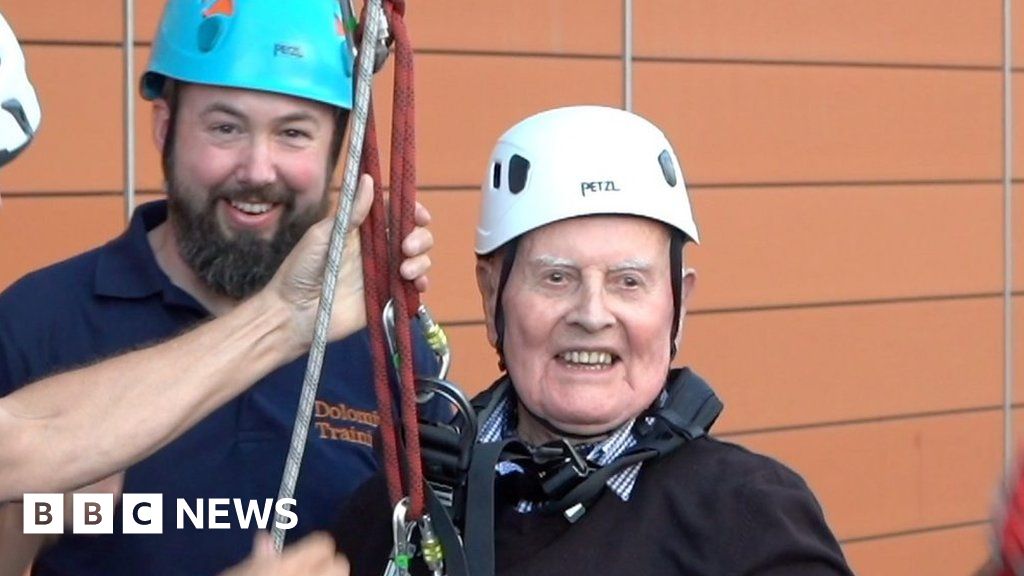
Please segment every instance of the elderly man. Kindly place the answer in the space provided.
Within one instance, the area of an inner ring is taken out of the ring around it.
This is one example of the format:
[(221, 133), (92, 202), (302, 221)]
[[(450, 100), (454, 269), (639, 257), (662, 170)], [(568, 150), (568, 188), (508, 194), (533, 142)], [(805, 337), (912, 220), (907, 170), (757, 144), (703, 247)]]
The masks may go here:
[[(699, 239), (677, 160), (662, 132), (645, 120), (625, 111), (599, 107), (572, 107), (545, 112), (522, 121), (502, 136), (493, 152), (485, 182), (476, 242), (478, 283), (483, 300), (488, 336), (507, 373), (476, 402), (480, 424), (467, 479), (455, 482), (455, 512), (471, 574), (563, 575), (568, 574), (849, 574), (844, 558), (812, 493), (799, 476), (776, 461), (705, 435), (721, 406), (705, 383), (689, 370), (670, 370), (696, 273), (683, 262), (683, 244)], [(356, 575), (380, 574), (391, 547), (389, 515), (381, 482), (370, 482), (354, 496), (335, 534)], [(449, 562), (458, 560), (449, 539)], [(414, 560), (413, 574), (425, 568)]]
[[(163, 535), (124, 537), (118, 521), (108, 537), (67, 536), (35, 563), (36, 574), (212, 574), (244, 558), (252, 547), (256, 523), (232, 520), (230, 529), (177, 528), (175, 502), (218, 497), (260, 502), (276, 496), (295, 413), (316, 300), (329, 222), (322, 222), (330, 203), (328, 190), (352, 99), (351, 48), (339, 26), (338, 4), (332, 0), (310, 0), (296, 4), (265, 0), (247, 2), (171, 0), (166, 7), (141, 92), (153, 102), (154, 140), (163, 157), (168, 201), (140, 206), (126, 234), (102, 247), (25, 277), (0, 295), (0, 396), (16, 391), (0, 401), (0, 427), (31, 432), (0, 446), (20, 470), (37, 471), (36, 461), (75, 469), (77, 476), (58, 472), (53, 487), (85, 482), (167, 445), (125, 473), (124, 492), (164, 494), (165, 509)], [(349, 433), (312, 434), (296, 493), (298, 525), (288, 535), (293, 539), (327, 524), (329, 512), (377, 466), (365, 438), (372, 436), (372, 418), (321, 417), (317, 427)], [(366, 332), (356, 332), (364, 321), (359, 258), (351, 253), (346, 256), (331, 336), (344, 339), (328, 347), (319, 400), (328, 407), (345, 406), (341, 413), (374, 414), (375, 404), (367, 370), (370, 363)], [(422, 278), (430, 235), (421, 229), (405, 240), (404, 276)], [(188, 334), (146, 350), (21, 388), (54, 373), (161, 342), (193, 328)], [(103, 438), (91, 459), (88, 444), (64, 442), (84, 423), (92, 428), (83, 435)], [(369, 187), (365, 181), (355, 222), (366, 212)], [(284, 260), (307, 231), (305, 243), (289, 261)], [(419, 347), (420, 361), (432, 360), (424, 346)], [(429, 217), (421, 208), (418, 220), (423, 225)], [(67, 446), (86, 446), (69, 456)], [(281, 54), (276, 45), (294, 48)]]

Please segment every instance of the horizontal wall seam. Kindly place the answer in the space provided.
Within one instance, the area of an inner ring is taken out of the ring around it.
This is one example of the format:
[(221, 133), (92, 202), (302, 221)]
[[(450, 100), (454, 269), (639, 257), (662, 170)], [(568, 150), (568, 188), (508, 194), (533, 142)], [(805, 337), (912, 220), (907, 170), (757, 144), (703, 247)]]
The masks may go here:
[[(836, 188), (843, 187), (956, 186), (1001, 185), (1002, 181), (998, 179), (936, 179), (934, 180), (861, 180), (852, 181), (836, 180), (832, 181), (752, 182), (688, 183), (687, 187), (690, 191), (727, 189), (778, 188)], [(0, 189), (5, 197), (19, 197), (23, 198), (40, 197), (70, 197), (122, 195), (123, 191), (95, 190), (73, 191), (32, 191)], [(425, 184), (418, 187), (419, 192), (458, 192), (473, 193), (479, 191), (479, 183), (467, 184)], [(163, 190), (139, 188), (136, 192), (146, 194), (162, 194)], [(1024, 184), (1024, 179), (1014, 180), (1014, 184)]]
[[(847, 300), (822, 301), (795, 303), (713, 308), (703, 308), (689, 311), (687, 315), (733, 314), (737, 313), (768, 312), (811, 309), (885, 305), (966, 300), (989, 299), (1001, 299), (1004, 294), (1000, 292), (967, 293), (953, 294), (929, 295)], [(1014, 295), (1020, 295), (1024, 292), (1017, 291)]]
[(692, 64), (716, 64), (748, 66), (824, 67), (835, 68), (863, 68), (938, 71), (1002, 72), (1002, 66), (998, 64), (987, 65), (979, 64), (927, 63), (903, 62), (878, 62), (847, 60), (809, 60), (762, 58), (721, 58), (670, 56), (635, 56), (633, 61), (641, 63)]
[(952, 186), (975, 185), (1002, 185), (1002, 180), (998, 178), (938, 179), (906, 179), (884, 180), (839, 180), (805, 181), (760, 181), (738, 182), (687, 182), (687, 189), (704, 189), (708, 190), (719, 189), (752, 188), (785, 188), (818, 187), (859, 187), (882, 186), (922, 186), (947, 185)]
[(764, 434), (794, 432), (830, 428), (838, 428), (924, 419), (939, 417), (959, 416), (992, 412), (1000, 414), (1003, 408), (1002, 403), (990, 405), (942, 410), (903, 413), (850, 419), (823, 421), (818, 422), (758, 428), (733, 430), (719, 434), (715, 434), (716, 437), (733, 439)]
[[(829, 301), (741, 307), (705, 308), (687, 311), (688, 316), (717, 315), (745, 313), (751, 313), (850, 307), (865, 306), (879, 306), (989, 299), (995, 300), (1003, 298), (1003, 292), (985, 292), (981, 293), (967, 293), (955, 294), (899, 297), (842, 301)], [(446, 327), (475, 327), (484, 325), (484, 319), (439, 320)], [(1024, 290), (1017, 290), (1012, 293), (1014, 297), (1024, 296)]]
[(844, 545), (868, 542), (901, 537), (920, 535), (930, 533), (982, 526), (988, 525), (989, 519), (981, 519), (956, 523), (937, 525), (899, 531), (869, 535), (843, 539), (839, 540), (840, 544)]
[[(641, 63), (697, 64), (740, 66), (773, 66), (888, 69), (938, 71), (1001, 72), (1001, 65), (900, 62), (877, 62), (848, 60), (813, 60), (758, 58), (721, 58), (669, 56), (634, 56), (633, 61)], [(622, 55), (616, 52), (587, 53), (581, 52), (556, 52), (536, 50), (500, 50), (433, 48), (418, 48), (413, 52), (417, 55), (426, 55), (464, 57), (498, 57), (584, 60), (621, 61)], [(121, 49), (123, 45), (121, 41), (105, 40), (26, 39), (22, 41), (23, 46), (60, 47), (89, 47)], [(134, 41), (134, 48), (151, 48), (152, 41)], [(1024, 68), (1015, 68), (1013, 72), (1024, 72)]]

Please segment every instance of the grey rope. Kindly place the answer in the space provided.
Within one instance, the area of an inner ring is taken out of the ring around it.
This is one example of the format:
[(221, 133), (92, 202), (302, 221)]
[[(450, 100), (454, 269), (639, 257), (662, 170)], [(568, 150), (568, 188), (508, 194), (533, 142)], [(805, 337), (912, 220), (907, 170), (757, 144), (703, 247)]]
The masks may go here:
[[(374, 58), (360, 57), (358, 63), (355, 102), (352, 112), (353, 127), (345, 169), (342, 191), (342, 198), (333, 227), (312, 343), (303, 384), (289, 451), (277, 500), (279, 502), (293, 497), (301, 465), (312, 415), (325, 352), (336, 283), (355, 196), (370, 101)], [(377, 43), (383, 17), (381, 0), (370, 0), (359, 51), (360, 55), (373, 54)], [(286, 531), (279, 526), (285, 521), (282, 515), (276, 513), (272, 533), (276, 550), (281, 551)]]
[(126, 227), (130, 221), (135, 208), (136, 198), (135, 182), (136, 166), (135, 114), (134, 31), (135, 21), (134, 0), (125, 0), (123, 8), (124, 14), (124, 32), (123, 55), (124, 81), (124, 117), (123, 138), (125, 147), (124, 168), (124, 210)]

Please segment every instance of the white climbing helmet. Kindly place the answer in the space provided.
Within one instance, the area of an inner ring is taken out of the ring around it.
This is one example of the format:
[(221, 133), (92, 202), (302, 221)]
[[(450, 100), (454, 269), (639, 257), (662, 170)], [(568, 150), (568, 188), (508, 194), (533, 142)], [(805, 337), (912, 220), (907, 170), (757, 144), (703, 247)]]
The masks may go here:
[(474, 251), (481, 255), (488, 254), (514, 238), (552, 222), (583, 215), (612, 214), (636, 215), (662, 222), (682, 232), (691, 241), (700, 242), (678, 159), (663, 132), (643, 117), (619, 109), (597, 106), (573, 106), (546, 111), (523, 120), (503, 134), (495, 146), (482, 188), (483, 195)]
[(12, 30), (0, 13), (0, 167), (10, 161), (32, 140), (41, 120), (41, 110), (34, 90), (26, 75), (25, 60), (20, 46)]

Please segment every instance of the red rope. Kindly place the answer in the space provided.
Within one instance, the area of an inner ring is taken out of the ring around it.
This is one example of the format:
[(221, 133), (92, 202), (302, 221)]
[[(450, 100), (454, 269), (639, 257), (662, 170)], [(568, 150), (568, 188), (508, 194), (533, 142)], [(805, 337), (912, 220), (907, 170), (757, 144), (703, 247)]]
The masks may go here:
[(1008, 491), (1000, 519), (996, 527), (996, 536), (998, 540), (998, 554), (1002, 563), (1002, 569), (998, 572), (998, 576), (1016, 576), (1024, 565), (1024, 450), (1018, 457), (1017, 468)]
[[(371, 106), (363, 150), (362, 171), (373, 176), (375, 192), (372, 209), (361, 229), (368, 326), (370, 331), (376, 392), (379, 406), (382, 449), (389, 493), (393, 506), (406, 494), (409, 498), (408, 520), (418, 520), (424, 513), (424, 488), (417, 420), (411, 338), (411, 319), (419, 305), (419, 294), (411, 283), (402, 280), (397, 269), (402, 259), (400, 243), (414, 228), (416, 186), (413, 69), (413, 53), (404, 21), (405, 0), (385, 0), (384, 7), (394, 44), (395, 60), (390, 176), (389, 221), (385, 224), (383, 193), (375, 126)], [(404, 450), (400, 449), (394, 405), (394, 397), (388, 381), (388, 357), (381, 319), (384, 305), (389, 298), (394, 301), (396, 348), (400, 358), (398, 393)], [(363, 17), (365, 22), (367, 8), (364, 4)]]

